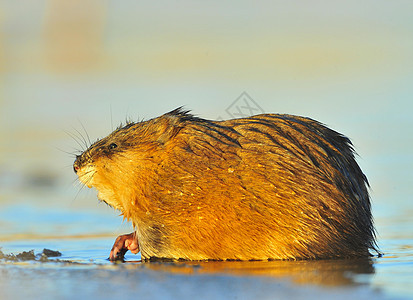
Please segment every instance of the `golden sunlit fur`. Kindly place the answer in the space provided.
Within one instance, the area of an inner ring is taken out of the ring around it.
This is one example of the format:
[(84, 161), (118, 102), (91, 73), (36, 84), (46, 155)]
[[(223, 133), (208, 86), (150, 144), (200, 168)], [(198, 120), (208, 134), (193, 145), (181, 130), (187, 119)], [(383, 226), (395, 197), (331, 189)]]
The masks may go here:
[(81, 182), (98, 190), (98, 198), (121, 212), (135, 227), (142, 259), (165, 258), (195, 260), (249, 260), (331, 258), (369, 255), (369, 248), (375, 249), (374, 233), (366, 178), (355, 161), (352, 146), (347, 138), (311, 119), (288, 115), (265, 114), (242, 119), (217, 122), (195, 117), (178, 109), (149, 121), (128, 124), (95, 143), (76, 159), (74, 166)]

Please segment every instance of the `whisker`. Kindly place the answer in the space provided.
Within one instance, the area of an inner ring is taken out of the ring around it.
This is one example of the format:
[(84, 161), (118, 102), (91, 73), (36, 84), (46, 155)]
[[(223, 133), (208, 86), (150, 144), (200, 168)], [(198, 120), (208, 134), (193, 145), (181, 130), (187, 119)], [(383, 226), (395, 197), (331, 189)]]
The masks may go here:
[(96, 172), (97, 171), (91, 170), (90, 171), (86, 171), (88, 172), (82, 174), (79, 176), (79, 180), (84, 177), (87, 176), (92, 172), (94, 173), (89, 177), (89, 181), (87, 181), (87, 183), (91, 180)]
[(72, 181), (72, 185), (78, 186), (78, 187), (82, 188), (84, 185), (80, 182), (78, 178), (76, 178)]
[(56, 147), (55, 148), (55, 149), (67, 154), (74, 157), (75, 158), (76, 158), (78, 154), (77, 153), (81, 154), (83, 152), (75, 148), (72, 149), (76, 152), (69, 152), (60, 148)]
[(76, 200), (80, 193), (92, 180), (94, 175), (97, 171), (93, 170), (91, 170), (81, 175), (81, 177), (82, 177), (93, 172), (93, 173), (88, 179), (85, 183), (85, 184), (80, 181), (80, 177), (76, 178), (73, 182), (72, 184), (76, 184), (79, 188), (79, 189), (75, 196), (74, 201)]
[(88, 133), (83, 124), (80, 120), (79, 118), (78, 121), (82, 127), (86, 135), (87, 139), (88, 143), (89, 141), (89, 146), (86, 147), (89, 148), (91, 144), (92, 144), (89, 136)]
[(79, 188), (75, 196), (73, 201), (77, 200), (78, 197), (80, 193), (85, 187), (86, 186), (82, 184), (79, 180), (75, 179), (73, 183), (73, 184), (77, 183), (78, 188)]
[(83, 143), (83, 144), (86, 148), (86, 149), (88, 148), (88, 144), (86, 139), (80, 131), (75, 128), (73, 128), (77, 133), (78, 134), (80, 135), (81, 139), (81, 140)]
[[(76, 142), (82, 150), (79, 152), (83, 152), (85, 149), (84, 150), (85, 145), (82, 145), (81, 140), (78, 139), (80, 138), (71, 133), (65, 130), (63, 131)], [(87, 150), (87, 147), (86, 148)]]
[(113, 132), (114, 131), (113, 126), (113, 116), (112, 107), (110, 103), (110, 110), (111, 124), (111, 131)]
[(71, 165), (66, 165), (62, 166), (62, 169), (66, 169), (64, 170), (68, 169), (72, 169), (73, 171), (73, 164), (69, 164)]
[(94, 174), (95, 176), (96, 171), (94, 172), (93, 173), (87, 180), (86, 179), (85, 186), (86, 186), (90, 185), (88, 184), (92, 181)]

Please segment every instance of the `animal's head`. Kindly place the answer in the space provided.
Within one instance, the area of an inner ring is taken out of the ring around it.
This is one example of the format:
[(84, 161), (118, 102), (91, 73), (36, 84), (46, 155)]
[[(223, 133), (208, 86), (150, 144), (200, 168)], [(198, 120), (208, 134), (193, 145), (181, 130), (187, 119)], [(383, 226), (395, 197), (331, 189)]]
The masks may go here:
[(78, 175), (80, 182), (89, 187), (95, 187), (98, 192), (98, 198), (115, 208), (124, 211), (125, 203), (125, 197), (127, 198), (133, 188), (140, 184), (139, 180), (146, 171), (154, 169), (160, 162), (161, 153), (168, 144), (184, 125), (185, 121), (192, 117), (182, 110), (178, 109), (157, 118), (144, 122), (130, 123), (117, 129), (106, 137), (93, 143), (90, 147), (81, 154), (77, 156), (73, 166), (76, 174)]

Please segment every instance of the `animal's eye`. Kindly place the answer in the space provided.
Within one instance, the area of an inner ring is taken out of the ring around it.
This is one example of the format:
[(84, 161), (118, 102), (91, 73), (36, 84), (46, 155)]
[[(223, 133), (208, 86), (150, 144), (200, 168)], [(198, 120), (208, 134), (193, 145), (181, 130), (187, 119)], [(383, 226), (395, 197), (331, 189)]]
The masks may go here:
[(116, 148), (119, 146), (115, 143), (111, 143), (109, 146), (110, 151), (111, 150)]

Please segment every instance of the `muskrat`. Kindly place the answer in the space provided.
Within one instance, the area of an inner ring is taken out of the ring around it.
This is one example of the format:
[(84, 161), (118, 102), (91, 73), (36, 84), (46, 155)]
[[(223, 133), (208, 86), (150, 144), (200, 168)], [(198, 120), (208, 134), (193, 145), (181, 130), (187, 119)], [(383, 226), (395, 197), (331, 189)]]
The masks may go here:
[(369, 249), (376, 250), (375, 233), (373, 225), (367, 179), (356, 162), (354, 149), (350, 140), (341, 134), (310, 118), (281, 114), (265, 114), (224, 121), (213, 121), (199, 118), (179, 108), (159, 117), (146, 121), (132, 122), (120, 127), (106, 137), (94, 143), (75, 160), (74, 169), (83, 184), (97, 189), (99, 199), (119, 211), (135, 227), (133, 233), (118, 237), (110, 254), (111, 261), (130, 250), (134, 253), (141, 252), (142, 259), (226, 260), (315, 259), (369, 256)]

